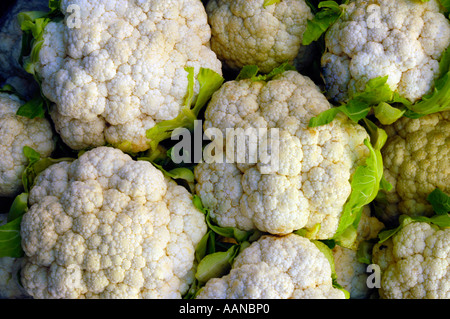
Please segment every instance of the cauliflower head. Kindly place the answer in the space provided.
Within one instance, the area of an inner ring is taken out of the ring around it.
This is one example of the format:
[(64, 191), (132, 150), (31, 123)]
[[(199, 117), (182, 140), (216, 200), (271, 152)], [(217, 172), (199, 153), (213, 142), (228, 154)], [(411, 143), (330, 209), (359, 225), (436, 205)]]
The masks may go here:
[(443, 53), (450, 43), (450, 23), (442, 13), (443, 9), (440, 5), (438, 0), (422, 1), (400, 0), (378, 0), (374, 1), (360, 0), (352, 0), (345, 8), (343, 15), (325, 34), (326, 52), (322, 57), (323, 74), (329, 97), (337, 102), (345, 102), (355, 93), (364, 91), (367, 82), (373, 78), (388, 76), (387, 83), (393, 91), (412, 102), (416, 102), (433, 90), (435, 81), (439, 76), (439, 62)]
[(22, 188), (22, 184), (21, 175), (28, 164), (28, 160), (23, 152), (23, 147), (27, 146), (40, 153), (42, 157), (47, 157), (51, 155), (55, 147), (55, 143), (53, 139), (53, 132), (50, 123), (47, 119), (41, 118), (30, 119), (22, 116), (16, 115), (17, 110), (25, 103), (19, 99), (16, 95), (4, 93), (0, 93), (0, 196), (7, 197), (12, 197), (18, 194)]
[(30, 208), (23, 218), (21, 226), (22, 246), (26, 255), (22, 275), (22, 283), (27, 292), (35, 298), (69, 299), (84, 298), (180, 298), (188, 289), (194, 278), (195, 266), (195, 247), (206, 232), (207, 228), (203, 213), (196, 209), (192, 202), (192, 195), (183, 187), (165, 177), (162, 172), (146, 161), (136, 161), (118, 149), (104, 146), (88, 151), (71, 163), (66, 161), (52, 165), (39, 175), (29, 195)]
[(395, 235), (383, 243), (379, 243), (374, 246), (372, 259), (374, 263), (380, 266), (382, 276), (381, 278), (380, 297), (386, 299), (450, 299), (450, 229), (438, 229), (426, 222), (411, 222), (403, 228)]
[(263, 73), (267, 73), (287, 61), (291, 62), (295, 59), (301, 60), (301, 56), (306, 55), (310, 52), (303, 50), (301, 44), (307, 21), (313, 17), (311, 10), (304, 0), (290, 0), (282, 1), (266, 6), (264, 0), (210, 0), (206, 7), (212, 35), (211, 40), (211, 47), (225, 65), (233, 69), (239, 69), (246, 65), (257, 65)]
[(363, 210), (357, 231), (358, 235), (355, 244), (356, 248), (352, 249), (337, 245), (332, 249), (335, 265), (335, 269), (337, 276), (337, 280), (340, 285), (350, 293), (350, 299), (361, 299), (368, 298), (371, 292), (366, 283), (368, 275), (366, 272), (366, 264), (359, 262), (357, 253), (358, 245), (363, 241), (364, 241), (376, 238), (379, 232), (384, 228), (384, 224), (375, 217), (371, 216), (371, 211), (369, 206), (365, 206)]
[[(56, 129), (66, 144), (75, 150), (109, 144), (130, 152), (140, 152), (149, 149), (146, 131), (162, 121), (176, 118), (182, 108), (188, 88), (188, 74), (185, 67), (194, 67), (196, 76), (202, 67), (221, 73), (221, 63), (209, 48), (210, 30), (203, 4), (198, 0), (142, 1), (98, 0), (62, 0), (61, 10), (67, 17), (75, 9), (79, 9), (78, 26), (62, 22), (50, 22), (45, 28), (42, 47), (39, 53), (38, 73), (42, 80), (42, 89), (45, 96), (54, 103), (51, 113)], [(199, 90), (198, 82), (194, 88), (195, 97)]]
[(345, 299), (344, 292), (332, 286), (332, 272), (330, 263), (323, 253), (310, 240), (298, 235), (290, 234), (282, 237), (265, 235), (243, 250), (235, 259), (230, 273), (220, 278), (214, 278), (209, 280), (196, 297), (198, 299), (324, 299)]
[(279, 165), (268, 165), (260, 158), (255, 163), (226, 160), (221, 162), (208, 159), (210, 155), (206, 152), (204, 161), (196, 166), (194, 173), (196, 178), (196, 193), (211, 213), (211, 217), (222, 227), (234, 227), (244, 230), (256, 229), (274, 234), (288, 234), (295, 230), (303, 228), (311, 229), (320, 223), (320, 228), (313, 239), (331, 238), (336, 232), (344, 205), (351, 192), (350, 181), (356, 167), (365, 161), (369, 152), (363, 141), (369, 136), (364, 128), (350, 121), (344, 116), (340, 116), (330, 124), (314, 128), (308, 127), (310, 118), (330, 108), (330, 104), (312, 80), (295, 71), (287, 71), (267, 82), (250, 80), (228, 81), (213, 96), (205, 112), (205, 135), (210, 127), (219, 129), (225, 137), (228, 129), (246, 129), (251, 128), (278, 129), (279, 147), (273, 157)]
[(386, 179), (394, 187), (390, 192), (384, 192), (382, 199), (376, 203), (383, 208), (380, 218), (387, 223), (396, 221), (401, 214), (412, 216), (417, 216), (421, 215), (430, 216), (433, 212), (432, 206), (427, 202), (427, 197), (435, 188), (439, 188), (445, 193), (450, 193), (450, 111), (445, 111), (424, 116), (417, 119), (402, 118), (391, 125), (384, 127), (389, 136), (382, 151), (384, 166), (384, 175)]

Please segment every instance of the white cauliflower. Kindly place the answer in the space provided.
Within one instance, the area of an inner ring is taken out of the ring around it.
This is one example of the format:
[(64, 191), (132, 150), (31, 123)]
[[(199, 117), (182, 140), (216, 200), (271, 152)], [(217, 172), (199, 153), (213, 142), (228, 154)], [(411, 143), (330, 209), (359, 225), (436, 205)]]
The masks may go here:
[(416, 102), (433, 90), (435, 81), (439, 76), (439, 62), (443, 53), (450, 43), (450, 23), (442, 13), (443, 9), (440, 5), (438, 0), (422, 1), (400, 0), (378, 0), (374, 1), (362, 0), (353, 0), (345, 6), (343, 15), (325, 34), (326, 51), (322, 58), (323, 73), (328, 96), (337, 102), (345, 102), (355, 93), (364, 91), (367, 82), (373, 78), (388, 76), (387, 83), (393, 91), (412, 102)]
[(28, 164), (28, 160), (23, 152), (23, 147), (27, 146), (40, 153), (41, 157), (47, 157), (51, 155), (55, 147), (52, 128), (49, 121), (44, 118), (39, 118), (31, 119), (22, 116), (16, 115), (17, 110), (24, 104), (16, 95), (4, 93), (0, 93), (0, 196), (8, 197), (12, 197), (18, 194), (22, 188), (22, 184), (21, 175)]
[(302, 228), (312, 229), (319, 223), (321, 229), (314, 235), (319, 239), (331, 238), (336, 232), (344, 205), (351, 192), (350, 180), (357, 166), (363, 164), (368, 155), (368, 148), (363, 144), (368, 135), (364, 128), (341, 116), (330, 124), (314, 128), (308, 128), (310, 118), (330, 108), (330, 104), (314, 83), (308, 78), (295, 71), (287, 71), (267, 82), (247, 80), (226, 82), (213, 96), (205, 112), (205, 135), (209, 128), (218, 128), (225, 137), (227, 129), (268, 128), (279, 128), (279, 152), (273, 155), (273, 159), (278, 158), (279, 165), (265, 165), (261, 158), (255, 163), (226, 160), (222, 163), (209, 159), (210, 154), (206, 152), (204, 161), (196, 166), (194, 173), (197, 181), (196, 192), (204, 204), (211, 212), (211, 216), (221, 227), (234, 227), (244, 230), (256, 229), (274, 234), (287, 234)]
[(345, 293), (332, 286), (332, 270), (329, 261), (316, 245), (309, 240), (299, 235), (290, 234), (282, 237), (265, 235), (243, 250), (235, 259), (230, 273), (220, 278), (214, 278), (209, 280), (196, 297), (198, 299), (324, 299), (345, 299)]
[[(23, 258), (0, 257), (0, 299), (19, 299), (28, 298), (28, 295), (21, 286), (18, 280), (23, 260)], [(7, 214), (0, 214), (0, 226), (1, 226), (7, 223)]]
[(379, 232), (384, 228), (384, 224), (379, 221), (376, 217), (371, 216), (371, 211), (369, 206), (365, 206), (357, 229), (357, 238), (354, 244), (355, 245), (354, 249), (347, 248), (337, 245), (333, 248), (333, 253), (338, 283), (350, 293), (350, 299), (362, 299), (370, 297), (371, 292), (366, 283), (368, 275), (366, 272), (366, 264), (359, 262), (357, 252), (359, 244), (364, 241), (376, 238)]
[(188, 289), (194, 278), (195, 268), (195, 247), (206, 232), (207, 228), (203, 213), (196, 209), (192, 201), (192, 195), (183, 187), (164, 177), (163, 173), (147, 161), (136, 161), (120, 150), (104, 146), (86, 152), (73, 162), (62, 162), (52, 165), (39, 175), (29, 195), (30, 208), (23, 218), (21, 226), (22, 246), (26, 255), (21, 280), (26, 291), (35, 298), (106, 298), (180, 298)]
[(411, 216), (417, 216), (421, 215), (430, 216), (433, 212), (432, 206), (427, 202), (427, 197), (436, 187), (445, 193), (450, 194), (450, 111), (445, 111), (424, 116), (417, 119), (401, 118), (392, 125), (384, 127), (389, 136), (382, 151), (384, 166), (384, 174), (386, 179), (394, 187), (391, 191), (383, 193), (383, 197), (377, 203), (382, 209), (379, 217), (386, 223), (395, 222), (402, 213)]
[[(45, 28), (42, 47), (39, 53), (38, 73), (42, 80), (42, 89), (45, 96), (55, 104), (50, 113), (57, 129), (66, 144), (75, 150), (109, 144), (131, 152), (140, 152), (149, 149), (146, 131), (162, 121), (176, 118), (183, 106), (188, 87), (188, 74), (185, 67), (194, 67), (196, 76), (202, 67), (221, 73), (221, 63), (209, 47), (210, 31), (205, 10), (200, 0), (136, 1), (108, 0), (95, 1), (83, 0), (62, 0), (61, 11), (69, 16), (73, 10), (79, 9), (79, 17), (73, 17), (75, 26), (63, 22), (50, 22)], [(199, 90), (197, 82), (194, 88), (195, 97)]]
[(450, 228), (439, 229), (426, 222), (411, 222), (404, 227), (396, 234), (385, 242), (376, 244), (373, 249), (373, 263), (379, 265), (381, 269), (381, 286), (379, 290), (380, 297), (386, 299), (450, 299)]
[(307, 21), (313, 17), (311, 10), (304, 0), (287, 0), (264, 6), (264, 0), (210, 0), (206, 8), (212, 33), (211, 42), (211, 47), (225, 65), (233, 69), (239, 69), (246, 65), (257, 65), (263, 73), (267, 73), (287, 61), (292, 62), (297, 57), (300, 62), (302, 56), (310, 53), (301, 46), (304, 30), (305, 32)]

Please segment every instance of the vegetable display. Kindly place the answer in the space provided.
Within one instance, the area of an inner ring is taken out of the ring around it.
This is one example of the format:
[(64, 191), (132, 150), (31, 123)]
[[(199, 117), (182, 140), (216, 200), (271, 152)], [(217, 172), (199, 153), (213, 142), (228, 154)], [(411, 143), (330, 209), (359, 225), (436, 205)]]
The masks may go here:
[(450, 2), (445, 0), (98, 0), (15, 0), (0, 18), (0, 212), (0, 299), (182, 299), (186, 301), (216, 299), (450, 299)]

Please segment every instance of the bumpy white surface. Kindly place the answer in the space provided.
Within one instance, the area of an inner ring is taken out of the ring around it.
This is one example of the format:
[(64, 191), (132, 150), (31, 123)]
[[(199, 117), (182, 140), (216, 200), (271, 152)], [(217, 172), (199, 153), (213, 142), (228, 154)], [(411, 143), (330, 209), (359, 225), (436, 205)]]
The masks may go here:
[(28, 146), (40, 153), (42, 157), (49, 157), (53, 151), (55, 146), (52, 129), (48, 120), (39, 118), (31, 119), (16, 115), (17, 111), (24, 102), (20, 100), (17, 96), (4, 93), (0, 93), (0, 196), (11, 197), (17, 195), (20, 191), (22, 187), (22, 183), (21, 176), (28, 162), (28, 160), (23, 153), (23, 147)]
[(212, 33), (211, 48), (226, 65), (237, 70), (246, 65), (257, 65), (262, 72), (269, 72), (274, 68), (287, 61), (291, 62), (299, 55), (305, 55), (310, 53), (301, 49), (301, 43), (308, 19), (313, 19), (313, 14), (304, 0), (287, 0), (264, 7), (264, 0), (210, 0), (207, 5), (207, 11)]
[(192, 195), (183, 187), (168, 179), (148, 161), (135, 161), (120, 150), (108, 147), (99, 147), (85, 153), (72, 163), (64, 162), (52, 165), (38, 177), (29, 197), (31, 207), (23, 218), (21, 229), (22, 245), (27, 257), (22, 274), (22, 284), (29, 294), (37, 298), (180, 298), (192, 282), (195, 270), (194, 257), (195, 247), (206, 232), (206, 225), (203, 213), (197, 210), (192, 203)]
[(381, 280), (380, 297), (387, 299), (450, 299), (450, 229), (438, 230), (432, 227), (428, 223), (414, 222), (406, 226), (398, 233), (394, 237), (383, 243), (375, 245), (373, 251), (373, 262), (380, 265), (382, 276)]
[[(55, 105), (51, 114), (57, 130), (65, 142), (73, 149), (99, 146), (109, 143), (126, 151), (139, 152), (149, 148), (145, 132), (159, 122), (175, 118), (182, 107), (187, 91), (188, 81), (186, 67), (194, 67), (196, 75), (201, 67), (208, 68), (221, 74), (221, 63), (209, 47), (210, 31), (204, 6), (199, 0), (137, 1), (109, 0), (93, 1), (83, 0), (64, 0), (60, 9), (65, 13), (68, 7), (81, 9), (79, 19), (80, 27), (76, 28), (64, 23), (51, 23), (46, 27), (43, 46), (40, 52), (40, 70), (43, 92)], [(193, 90), (198, 93), (198, 83)]]
[(322, 58), (323, 71), (329, 97), (338, 102), (344, 102), (356, 92), (363, 91), (367, 82), (371, 79), (388, 75), (388, 83), (393, 91), (397, 91), (401, 96), (413, 102), (418, 100), (433, 89), (435, 80), (439, 75), (439, 61), (443, 52), (450, 45), (450, 23), (442, 13), (442, 9), (437, 0), (431, 0), (426, 2), (405, 0), (378, 0), (374, 1), (360, 0), (352, 0), (345, 8), (344, 14), (328, 31), (325, 38), (327, 51)]
[(319, 299), (323, 298), (336, 299), (345, 299), (344, 293), (332, 286), (331, 269), (329, 262), (320, 250), (306, 238), (293, 234), (281, 237), (273, 236), (264, 236), (240, 253), (236, 258), (229, 274), (219, 278), (210, 279), (198, 294), (196, 299)]
[(277, 156), (279, 165), (265, 165), (260, 157), (256, 163), (238, 163), (229, 159), (222, 163), (209, 159), (210, 154), (205, 152), (205, 160), (195, 167), (196, 190), (204, 205), (210, 209), (212, 218), (221, 226), (230, 226), (246, 230), (257, 229), (275, 234), (287, 234), (299, 228), (312, 228), (318, 223), (322, 224), (316, 238), (329, 238), (333, 236), (337, 228), (344, 204), (351, 192), (350, 180), (354, 171), (358, 165), (363, 164), (368, 154), (368, 148), (362, 143), (368, 136), (364, 128), (351, 122), (345, 116), (340, 116), (330, 124), (314, 128), (308, 128), (309, 119), (330, 108), (330, 105), (317, 86), (308, 78), (295, 71), (288, 71), (268, 82), (246, 80), (226, 82), (214, 95), (206, 110), (204, 128), (218, 128), (225, 138), (227, 128), (275, 128), (279, 129), (279, 149), (273, 158), (275, 164)]
[(402, 118), (389, 126), (385, 127), (389, 137), (382, 151), (384, 163), (384, 172), (386, 179), (394, 186), (391, 191), (386, 193), (386, 201), (379, 204), (383, 206), (383, 219), (390, 221), (396, 220), (401, 213), (413, 216), (422, 215), (429, 215), (433, 213), (432, 206), (427, 202), (427, 197), (436, 187), (446, 193), (450, 193), (450, 111), (427, 115), (418, 119)]

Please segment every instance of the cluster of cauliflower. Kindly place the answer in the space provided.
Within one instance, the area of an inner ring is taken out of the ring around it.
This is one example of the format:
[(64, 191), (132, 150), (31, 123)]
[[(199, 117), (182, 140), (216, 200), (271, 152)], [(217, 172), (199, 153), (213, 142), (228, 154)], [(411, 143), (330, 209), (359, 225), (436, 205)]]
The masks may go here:
[[(450, 110), (445, 110), (416, 118), (403, 116), (388, 126), (375, 121), (387, 139), (374, 147), (377, 138), (365, 121), (357, 122), (340, 112), (330, 122), (312, 127), (311, 120), (363, 94), (371, 80), (388, 76), (386, 83), (399, 100), (418, 103), (443, 87), (449, 62), (450, 26), (447, 7), (439, 0), (370, 0), (324, 1), (290, 0), (138, 0), (74, 0), (18, 2), (1, 22), (0, 83), (9, 85), (0, 90), (0, 199), (12, 207), (9, 213), (0, 214), (0, 233), (15, 233), (0, 245), (0, 298), (73, 299), (174, 299), (191, 297), (201, 299), (387, 299), (450, 298), (450, 226), (448, 212), (437, 211), (427, 195), (438, 188), (447, 199), (450, 192)], [(224, 80), (199, 115), (205, 135), (212, 142), (204, 148), (203, 158), (191, 168), (194, 182), (187, 188), (153, 159), (170, 155), (169, 151), (153, 156), (149, 129), (168, 129), (194, 104), (205, 99), (204, 91), (210, 84), (200, 75), (205, 68)], [(240, 247), (223, 273), (215, 263), (207, 281), (200, 281), (198, 271), (205, 271), (205, 260), (227, 247)], [(19, 217), (13, 210), (12, 199), (26, 191), (27, 206)], [(230, 131), (249, 132), (240, 148), (227, 138)], [(198, 258), (210, 237), (222, 242), (204, 258)], [(327, 26), (319, 19), (330, 4), (338, 14)], [(40, 114), (23, 111), (38, 95), (42, 100)], [(19, 256), (8, 256), (8, 240), (21, 247)], [(40, 160), (60, 157), (69, 148), (71, 157), (47, 163)], [(246, 233), (245, 242), (222, 234)], [(396, 230), (388, 240), (380, 241), (384, 231)], [(262, 147), (274, 165), (260, 156)], [(311, 44), (304, 40), (313, 33), (317, 40)], [(255, 143), (252, 133), (264, 131)], [(432, 217), (437, 213), (443, 215), (437, 224)], [(362, 259), (363, 247), (371, 257)], [(222, 134), (209, 137), (211, 129)], [(371, 276), (368, 265), (377, 266)], [(368, 285), (374, 276), (379, 284)], [(25, 148), (34, 152), (34, 158), (25, 152)], [(370, 176), (361, 181), (361, 171)]]

